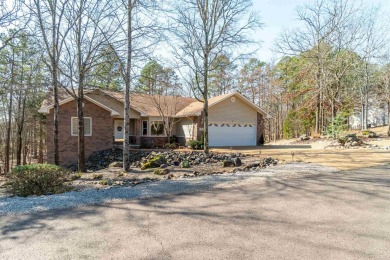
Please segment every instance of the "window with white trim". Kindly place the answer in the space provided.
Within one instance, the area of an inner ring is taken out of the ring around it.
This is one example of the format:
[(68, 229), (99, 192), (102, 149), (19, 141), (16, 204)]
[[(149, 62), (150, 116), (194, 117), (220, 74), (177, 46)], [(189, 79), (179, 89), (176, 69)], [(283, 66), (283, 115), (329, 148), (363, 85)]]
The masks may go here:
[(147, 136), (148, 134), (148, 121), (142, 121), (142, 134), (143, 136)]
[(151, 121), (151, 135), (157, 136), (159, 135), (163, 135), (164, 133), (164, 125), (163, 121)]
[[(92, 118), (90, 117), (84, 117), (84, 136), (92, 136)], [(71, 120), (71, 135), (74, 136), (78, 136), (78, 117), (72, 117)]]

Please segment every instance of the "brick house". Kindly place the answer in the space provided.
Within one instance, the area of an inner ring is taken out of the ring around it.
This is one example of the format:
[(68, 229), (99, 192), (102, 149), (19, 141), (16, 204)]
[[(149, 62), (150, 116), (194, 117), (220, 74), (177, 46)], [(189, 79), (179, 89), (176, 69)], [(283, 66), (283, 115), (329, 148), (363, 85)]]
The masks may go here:
[[(169, 129), (172, 135), (176, 136), (177, 141), (184, 146), (189, 139), (199, 140), (203, 132), (203, 126), (202, 113), (203, 103), (193, 98), (184, 97), (137, 94), (131, 94), (130, 103), (130, 138), (131, 144), (137, 147), (161, 147), (168, 142), (164, 124), (169, 124)], [(230, 93), (209, 99), (209, 147), (232, 146), (255, 146), (259, 144), (259, 140), (264, 131), (264, 119), (270, 117), (265, 111), (251, 102), (239, 93)], [(96, 151), (112, 149), (115, 143), (120, 144), (123, 140), (124, 97), (122, 93), (100, 90), (85, 91), (84, 111), (85, 123), (85, 157)], [(64, 92), (60, 93), (59, 123), (59, 140), (60, 164), (66, 166), (77, 162), (77, 138), (78, 134), (77, 117), (77, 105), (75, 99)], [(47, 115), (46, 125), (47, 129), (47, 160), (50, 164), (54, 161), (53, 154), (54, 147), (53, 142), (53, 97), (49, 94), (42, 104), (39, 112)]]

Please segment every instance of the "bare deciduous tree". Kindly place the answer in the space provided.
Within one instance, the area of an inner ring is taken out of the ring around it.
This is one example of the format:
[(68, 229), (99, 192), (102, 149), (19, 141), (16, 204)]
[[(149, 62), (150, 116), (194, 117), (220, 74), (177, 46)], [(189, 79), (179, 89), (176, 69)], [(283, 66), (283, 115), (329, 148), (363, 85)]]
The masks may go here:
[(72, 26), (63, 22), (63, 16), (69, 2), (69, 0), (34, 0), (26, 3), (32, 15), (35, 27), (30, 29), (37, 33), (43, 48), (45, 51), (49, 61), (46, 64), (50, 72), (52, 84), (54, 101), (54, 131), (53, 135), (54, 151), (54, 163), (58, 165), (60, 163), (59, 150), (59, 118), (58, 120), (59, 106), (58, 92), (59, 86), (59, 64), (64, 42)]
[(133, 75), (135, 66), (135, 61), (139, 59), (149, 59), (150, 55), (148, 51), (160, 41), (161, 37), (160, 27), (155, 11), (158, 9), (157, 0), (118, 0), (117, 12), (114, 18), (120, 31), (116, 38), (111, 43), (115, 55), (119, 63), (119, 70), (124, 82), (124, 130), (123, 153), (123, 170), (128, 171), (130, 166), (129, 161), (129, 155), (130, 139), (129, 135), (130, 111), (130, 91), (135, 78)]
[(261, 24), (255, 13), (251, 11), (252, 1), (240, 0), (187, 0), (179, 2), (174, 6), (175, 14), (173, 18), (175, 24), (174, 33), (176, 40), (174, 53), (180, 64), (185, 66), (188, 77), (186, 79), (197, 99), (203, 102), (203, 117), (204, 153), (209, 153), (208, 136), (208, 106), (209, 84), (209, 74), (212, 70), (212, 66), (219, 55), (223, 54), (234, 55), (237, 47), (244, 44), (253, 43), (248, 36), (250, 31), (260, 28)]
[[(15, 24), (19, 17), (18, 15), (20, 10), (20, 1), (18, 0), (0, 0), (0, 28), (4, 28), (15, 27)], [(0, 50), (6, 47), (19, 33), (22, 29), (23, 31), (22, 26), (20, 26), (15, 29), (8, 32), (10, 32), (5, 37), (1, 37), (0, 40)]]
[(93, 1), (80, 0), (76, 1), (72, 1), (67, 7), (64, 14), (64, 20), (68, 25), (70, 29), (67, 39), (64, 42), (64, 54), (60, 63), (60, 67), (62, 78), (62, 86), (77, 101), (78, 133), (78, 169), (81, 173), (86, 171), (85, 162), (84, 119), (84, 89), (91, 87), (93, 68), (99, 64), (100, 60), (100, 55), (104, 48), (108, 46), (110, 41), (116, 33), (117, 28), (112, 21), (111, 17), (114, 10), (111, 1), (91, 0)]
[(330, 53), (335, 50), (332, 48), (336, 45), (342, 48), (338, 50), (351, 46), (352, 43), (357, 44), (356, 38), (358, 32), (354, 31), (358, 28), (356, 17), (361, 7), (348, 0), (316, 0), (298, 9), (297, 14), (298, 20), (302, 22), (302, 26), (291, 30), (285, 30), (276, 42), (276, 47), (275, 51), (288, 55), (303, 55), (306, 59), (312, 63), (313, 70), (316, 70), (315, 79), (317, 92), (316, 99), (316, 117), (315, 132), (320, 134), (323, 130), (324, 124), (324, 119), (323, 114), (325, 93), (328, 82), (328, 75), (327, 66), (329, 62)]

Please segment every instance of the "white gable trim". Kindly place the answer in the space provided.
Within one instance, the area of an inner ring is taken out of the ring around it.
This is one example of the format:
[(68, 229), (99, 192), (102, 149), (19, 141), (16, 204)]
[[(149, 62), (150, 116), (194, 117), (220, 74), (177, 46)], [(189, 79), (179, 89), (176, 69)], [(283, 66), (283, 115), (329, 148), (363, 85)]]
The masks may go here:
[[(53, 108), (54, 108), (54, 104), (52, 105), (50, 105), (39, 109), (38, 112), (44, 114), (49, 114), (49, 110)], [(75, 99), (73, 97), (69, 97), (59, 102), (59, 105), (62, 105), (71, 101)]]
[[(225, 96), (223, 99), (217, 101), (217, 102), (210, 104), (209, 105), (209, 109), (219, 103), (233, 96), (237, 96), (245, 103), (263, 115), (267, 117), (265, 118), (272, 118), (272, 116), (270, 115), (258, 106), (254, 104), (241, 94), (237, 92), (235, 92)], [(191, 114), (186, 115), (174, 116), (177, 117), (185, 117), (194, 115), (196, 116), (200, 116), (203, 109), (200, 110), (196, 112), (192, 112)]]
[[(111, 116), (117, 116), (121, 114), (118, 112), (108, 107), (101, 103), (86, 95), (85, 94), (84, 98), (92, 103), (96, 104), (97, 106), (101, 107), (106, 110), (111, 112)], [(45, 114), (49, 114), (50, 109), (54, 108), (54, 105), (50, 105), (42, 108), (37, 111), (40, 113)], [(76, 98), (73, 97), (69, 97), (59, 102), (59, 105), (62, 105), (72, 101)]]

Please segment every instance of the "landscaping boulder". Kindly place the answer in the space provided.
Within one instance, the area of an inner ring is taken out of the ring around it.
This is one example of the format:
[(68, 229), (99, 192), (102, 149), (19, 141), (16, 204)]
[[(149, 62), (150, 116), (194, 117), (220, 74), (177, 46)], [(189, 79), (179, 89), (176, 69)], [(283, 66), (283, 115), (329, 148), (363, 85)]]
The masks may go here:
[(305, 141), (310, 140), (310, 137), (306, 135), (303, 135), (299, 137), (300, 142), (301, 141)]
[(180, 164), (181, 163), (177, 161), (173, 161), (172, 164), (174, 166), (179, 166)]
[(370, 131), (368, 134), (368, 137), (371, 138), (377, 138), (377, 134), (374, 132)]
[(115, 161), (117, 162), (113, 162), (109, 164), (109, 168), (119, 167), (123, 167), (123, 163), (121, 162)]
[(237, 157), (233, 159), (234, 165), (236, 167), (240, 167), (242, 164), (241, 159), (238, 157)]
[(151, 168), (157, 168), (161, 166), (161, 165), (166, 163), (166, 160), (164, 156), (162, 155), (158, 155), (150, 159), (146, 162), (142, 164), (141, 169), (143, 170)]
[(162, 169), (158, 168), (160, 169), (155, 169), (153, 173), (156, 175), (166, 175), (170, 173), (170, 170), (168, 169)]
[(229, 160), (226, 160), (222, 162), (222, 166), (225, 167), (234, 167), (235, 165), (235, 163), (234, 162)]

